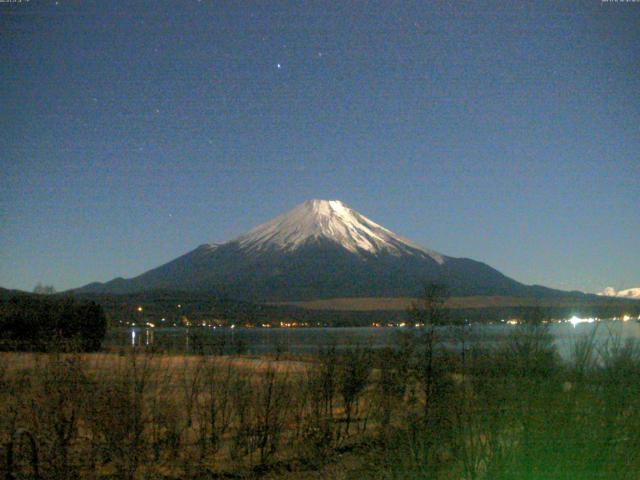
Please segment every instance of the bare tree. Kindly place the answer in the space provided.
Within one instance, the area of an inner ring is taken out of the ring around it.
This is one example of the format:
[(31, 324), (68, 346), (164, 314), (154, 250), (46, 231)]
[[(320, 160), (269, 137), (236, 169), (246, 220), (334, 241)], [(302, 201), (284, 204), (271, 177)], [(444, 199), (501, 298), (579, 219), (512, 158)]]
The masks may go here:
[(369, 351), (361, 349), (349, 349), (345, 354), (339, 366), (338, 373), (338, 389), (342, 397), (345, 414), (345, 421), (346, 423), (345, 434), (349, 436), (349, 430), (353, 414), (357, 412), (358, 400), (368, 383), (371, 370), (371, 356)]
[(449, 315), (446, 303), (449, 296), (448, 289), (442, 284), (432, 283), (425, 286), (421, 297), (413, 303), (409, 310), (409, 314), (415, 325), (422, 325), (422, 330), (418, 338), (419, 347), (418, 351), (419, 357), (415, 370), (424, 398), (424, 418), (426, 423), (429, 416), (429, 410), (435, 394), (436, 380), (436, 372), (434, 366), (435, 350), (438, 342), (437, 327), (447, 324), (449, 320)]

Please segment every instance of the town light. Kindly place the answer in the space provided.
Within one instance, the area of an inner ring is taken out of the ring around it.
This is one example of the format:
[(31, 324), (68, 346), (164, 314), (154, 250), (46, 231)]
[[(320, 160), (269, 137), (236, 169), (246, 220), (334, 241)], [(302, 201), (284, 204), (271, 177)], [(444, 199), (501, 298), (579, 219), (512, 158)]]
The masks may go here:
[(593, 318), (581, 318), (574, 315), (575, 316), (571, 317), (568, 321), (573, 325), (574, 329), (578, 324), (583, 323), (592, 323), (596, 320)]

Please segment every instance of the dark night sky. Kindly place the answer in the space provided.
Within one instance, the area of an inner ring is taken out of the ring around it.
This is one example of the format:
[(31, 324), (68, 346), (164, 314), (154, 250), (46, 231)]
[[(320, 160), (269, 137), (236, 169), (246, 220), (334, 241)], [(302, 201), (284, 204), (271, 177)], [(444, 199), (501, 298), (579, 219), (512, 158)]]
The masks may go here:
[(640, 286), (640, 3), (585, 2), (345, 2), (69, 1), (0, 3), (0, 286), (30, 290), (40, 281), (60, 290), (119, 276), (131, 277), (209, 241), (225, 241), (309, 198), (339, 199), (391, 230), (442, 253), (478, 259), (525, 283), (589, 291)]

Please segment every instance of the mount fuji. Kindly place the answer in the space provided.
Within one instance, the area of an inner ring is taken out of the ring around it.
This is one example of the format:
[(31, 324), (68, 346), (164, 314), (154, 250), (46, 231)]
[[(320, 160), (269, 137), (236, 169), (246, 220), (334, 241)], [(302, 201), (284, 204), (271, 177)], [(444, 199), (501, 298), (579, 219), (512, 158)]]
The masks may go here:
[(337, 200), (310, 200), (230, 241), (220, 244), (204, 244), (176, 259), (131, 279), (117, 278), (105, 283), (93, 283), (76, 290), (81, 293), (126, 294), (160, 289), (205, 292), (249, 301), (291, 301), (347, 297), (397, 297), (418, 295), (425, 283), (436, 282), (447, 285), (453, 296), (500, 295), (536, 297), (561, 295), (567, 293), (538, 286), (528, 286), (511, 279), (488, 265), (471, 259), (450, 257), (423, 247), (397, 235)]

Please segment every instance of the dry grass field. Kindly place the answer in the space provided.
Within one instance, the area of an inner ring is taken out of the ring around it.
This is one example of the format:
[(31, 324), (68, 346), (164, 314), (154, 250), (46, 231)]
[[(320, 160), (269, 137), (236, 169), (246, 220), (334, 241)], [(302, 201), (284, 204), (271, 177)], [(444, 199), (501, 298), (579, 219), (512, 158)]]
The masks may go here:
[[(221, 369), (230, 368), (249, 373), (259, 374), (270, 370), (281, 373), (300, 374), (306, 372), (309, 367), (309, 359), (303, 360), (297, 360), (267, 356), (258, 357), (245, 355), (207, 357), (178, 354), (162, 354), (145, 357), (146, 367), (155, 372), (171, 373), (181, 372), (185, 370), (197, 370), (206, 365), (214, 365)], [(131, 361), (129, 354), (110, 353), (69, 353), (60, 355), (59, 361), (80, 362), (89, 374), (98, 375), (114, 371), (119, 371), (127, 367)], [(0, 362), (4, 367), (5, 374), (17, 374), (31, 371), (51, 361), (51, 354), (27, 352), (0, 352)]]
[[(239, 356), (214, 357), (139, 353), (48, 354), (2, 352), (0, 356), (1, 407), (0, 440), (5, 458), (11, 448), (13, 460), (11, 471), (42, 476), (49, 478), (198, 478), (202, 475), (235, 477), (272, 475), (286, 466), (296, 465), (299, 472), (307, 469), (301, 459), (314, 460), (313, 472), (321, 468), (319, 460), (335, 447), (343, 447), (366, 433), (368, 427), (355, 418), (344, 424), (344, 406), (338, 404), (335, 380), (323, 376), (321, 362), (304, 359)], [(32, 437), (37, 445), (38, 467), (31, 465), (31, 452), (27, 441)], [(358, 413), (361, 403), (360, 398), (349, 400), (349, 408)], [(331, 376), (337, 374), (336, 357), (332, 357)]]
[(501, 479), (590, 478), (637, 479), (640, 471), (640, 347), (611, 338), (601, 343), (590, 337), (576, 343), (572, 363), (560, 362), (544, 326), (522, 326), (500, 346), (487, 350), (472, 346), (464, 351), (450, 351), (438, 343), (434, 330), (426, 329), (421, 336), (399, 337), (395, 347), (376, 350), (356, 348), (339, 352), (329, 347), (310, 357), (277, 357), (172, 355), (130, 350), (117, 353), (0, 353), (0, 456), (0, 474), (6, 478), (73, 479), (392, 479)]

